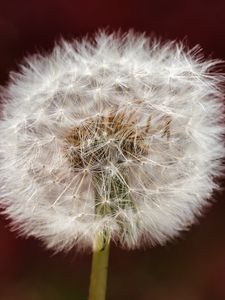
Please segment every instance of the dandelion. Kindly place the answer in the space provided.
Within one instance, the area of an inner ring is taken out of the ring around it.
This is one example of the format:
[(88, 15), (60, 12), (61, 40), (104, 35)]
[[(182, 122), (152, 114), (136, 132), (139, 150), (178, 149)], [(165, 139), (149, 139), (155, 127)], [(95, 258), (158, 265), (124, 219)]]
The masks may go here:
[(10, 218), (14, 228), (24, 235), (37, 237), (55, 251), (68, 250), (75, 246), (80, 249), (94, 250), (90, 294), (89, 299), (105, 299), (106, 271), (110, 240), (127, 249), (132, 249), (147, 245), (163, 244), (189, 227), (208, 205), (210, 197), (218, 185), (214, 179), (223, 173), (222, 159), (224, 155), (224, 110), (220, 85), (223, 78), (220, 74), (212, 72), (218, 60), (204, 60), (199, 47), (188, 49), (181, 43), (170, 41), (165, 43), (131, 31), (126, 34), (99, 32), (92, 41), (86, 38), (70, 42), (62, 41), (56, 45), (51, 53), (34, 55), (25, 59), (18, 73), (11, 73), (9, 85), (2, 89), (3, 110), (0, 125), (1, 140), (0, 145), (1, 203), (4, 213)]

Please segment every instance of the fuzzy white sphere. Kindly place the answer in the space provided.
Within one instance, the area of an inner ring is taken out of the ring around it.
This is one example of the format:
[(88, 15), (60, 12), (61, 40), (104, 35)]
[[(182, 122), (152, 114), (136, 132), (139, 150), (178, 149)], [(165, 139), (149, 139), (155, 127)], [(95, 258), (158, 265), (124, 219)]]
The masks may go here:
[(144, 244), (161, 244), (188, 228), (202, 212), (217, 185), (214, 179), (223, 172), (222, 160), (224, 153), (223, 135), (224, 131), (224, 110), (220, 85), (223, 76), (211, 71), (218, 61), (204, 60), (196, 47), (190, 50), (186, 49), (183, 44), (174, 41), (163, 43), (131, 31), (125, 35), (98, 32), (92, 42), (87, 39), (71, 42), (61, 41), (50, 54), (38, 54), (27, 58), (18, 73), (11, 73), (11, 79), (7, 87), (2, 88), (1, 97), (4, 103), (0, 127), (1, 140), (0, 145), (1, 203), (5, 214), (12, 220), (13, 228), (28, 236), (34, 236), (44, 241), (47, 247), (57, 250), (67, 250), (74, 246), (85, 249), (92, 247), (93, 241), (99, 230), (108, 230), (113, 241), (129, 249), (139, 247)]

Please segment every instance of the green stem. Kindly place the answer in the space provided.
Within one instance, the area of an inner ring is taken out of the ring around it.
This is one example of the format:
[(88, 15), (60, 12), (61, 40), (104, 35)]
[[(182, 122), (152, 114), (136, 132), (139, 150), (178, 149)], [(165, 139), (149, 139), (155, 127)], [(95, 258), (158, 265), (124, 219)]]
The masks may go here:
[(106, 240), (106, 235), (104, 231), (100, 233), (99, 233), (97, 237), (96, 238), (93, 251), (91, 276), (90, 280), (89, 295), (88, 300), (105, 300), (106, 294), (107, 281), (108, 265), (109, 254), (110, 246), (109, 239), (108, 235)]
[[(128, 207), (133, 208), (133, 203), (130, 199), (127, 190), (127, 185), (125, 179), (122, 180), (119, 176), (110, 177), (108, 173), (103, 172), (99, 172), (99, 174), (93, 178), (96, 182), (96, 186), (100, 187), (99, 190), (96, 190), (96, 199), (95, 208), (96, 218), (103, 218), (117, 213), (114, 212), (116, 205), (112, 202), (121, 198), (121, 201), (118, 201), (118, 207), (125, 209), (128, 205)], [(110, 245), (110, 229), (105, 222), (104, 226), (95, 237), (93, 248), (92, 267), (91, 274), (88, 300), (105, 300), (107, 283), (108, 264)], [(105, 189), (109, 195), (110, 202), (102, 201), (107, 197), (102, 197), (101, 191)], [(123, 221), (124, 228), (122, 227), (122, 232), (127, 229)], [(118, 218), (118, 224), (121, 223)]]

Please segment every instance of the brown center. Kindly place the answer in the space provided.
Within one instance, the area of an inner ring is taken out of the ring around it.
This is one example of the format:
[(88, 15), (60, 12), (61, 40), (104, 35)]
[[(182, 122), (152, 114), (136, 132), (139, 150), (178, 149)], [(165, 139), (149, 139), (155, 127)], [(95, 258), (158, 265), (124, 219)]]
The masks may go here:
[(169, 137), (170, 132), (169, 128), (171, 119), (165, 118), (163, 122), (159, 122), (164, 125), (158, 126), (154, 128), (151, 124), (151, 116), (149, 116), (143, 126), (137, 126), (138, 114), (133, 111), (128, 114), (122, 111), (123, 112), (111, 113), (105, 116), (98, 116), (94, 118), (91, 118), (80, 126), (72, 128), (65, 138), (65, 147), (66, 155), (74, 168), (86, 168), (93, 167), (98, 170), (110, 162), (115, 164), (120, 164), (125, 162), (129, 159), (138, 160), (149, 154), (150, 148), (149, 144), (147, 144), (147, 138), (156, 132), (161, 132), (161, 135)]

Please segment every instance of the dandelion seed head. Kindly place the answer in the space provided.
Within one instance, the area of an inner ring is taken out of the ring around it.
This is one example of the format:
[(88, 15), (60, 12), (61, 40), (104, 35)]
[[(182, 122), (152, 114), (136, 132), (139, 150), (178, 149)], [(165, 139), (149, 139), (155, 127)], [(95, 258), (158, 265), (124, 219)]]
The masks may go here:
[(56, 45), (51, 53), (42, 55), (38, 54), (27, 58), (17, 73), (12, 73), (8, 86), (2, 89), (3, 110), (0, 125), (1, 140), (0, 145), (1, 205), (5, 214), (11, 219), (13, 227), (25, 235), (42, 239), (48, 247), (57, 250), (69, 250), (75, 245), (81, 249), (92, 248), (94, 238), (99, 230), (108, 230), (113, 241), (125, 248), (131, 249), (146, 245), (163, 244), (189, 227), (210, 203), (209, 199), (215, 189), (219, 188), (215, 179), (223, 173), (224, 143), (224, 110), (221, 84), (223, 76), (211, 70), (220, 62), (203, 58), (199, 49), (188, 49), (181, 43), (170, 41), (163, 43), (149, 37), (131, 31), (124, 35), (101, 32), (97, 33), (93, 42), (85, 38), (80, 41), (62, 41)]

